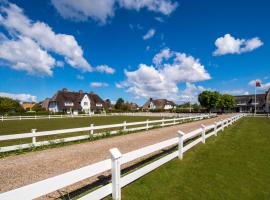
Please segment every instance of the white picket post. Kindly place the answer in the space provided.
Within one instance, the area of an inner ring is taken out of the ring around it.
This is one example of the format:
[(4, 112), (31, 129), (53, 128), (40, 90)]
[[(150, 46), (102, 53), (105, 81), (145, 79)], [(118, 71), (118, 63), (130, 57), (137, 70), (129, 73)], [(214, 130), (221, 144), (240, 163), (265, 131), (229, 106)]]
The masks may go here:
[(150, 129), (149, 128), (149, 119), (147, 119), (146, 122), (146, 130)]
[(120, 180), (121, 176), (120, 159), (122, 156), (121, 152), (116, 148), (112, 148), (114, 149), (110, 149), (111, 159), (111, 163), (112, 167), (111, 169), (112, 179), (112, 196), (113, 200), (120, 200), (121, 198), (121, 189)]
[(22, 120), (22, 117), (20, 115), (20, 120)]
[(218, 123), (217, 122), (213, 123), (215, 124), (214, 131), (216, 137), (217, 135), (217, 131)]
[(123, 124), (123, 131), (126, 131), (126, 123), (128, 122), (124, 121)]
[(63, 118), (62, 114), (61, 113), (61, 118)]
[(205, 143), (205, 132), (206, 132), (205, 128), (206, 126), (202, 124), (201, 126), (202, 128), (202, 143)]
[(90, 124), (90, 129), (91, 127), (90, 132), (90, 134), (93, 135), (94, 131), (93, 129), (94, 125), (95, 124)]
[(49, 114), (49, 119), (51, 119), (51, 116)]
[(2, 123), (4, 121), (4, 117), (2, 115)]
[(162, 125), (161, 125), (163, 128), (164, 124), (164, 118), (162, 118)]
[[(36, 136), (32, 136), (32, 144), (35, 145), (36, 141)], [(31, 130), (32, 134), (36, 135), (35, 134), (37, 129), (33, 129)]]
[(173, 122), (175, 126), (176, 123), (176, 119), (174, 117), (174, 121)]
[(181, 161), (183, 158), (183, 142), (184, 144), (183, 136), (186, 134), (184, 132), (180, 131), (178, 131), (178, 136), (179, 140), (178, 145), (178, 157)]

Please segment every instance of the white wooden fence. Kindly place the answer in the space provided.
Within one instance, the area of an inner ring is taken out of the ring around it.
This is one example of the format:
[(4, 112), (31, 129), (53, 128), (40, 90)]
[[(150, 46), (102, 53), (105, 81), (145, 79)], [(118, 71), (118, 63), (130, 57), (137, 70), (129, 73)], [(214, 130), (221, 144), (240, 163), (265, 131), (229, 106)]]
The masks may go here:
[[(122, 123), (118, 124), (105, 125), (95, 126), (91, 123), (89, 127), (67, 129), (48, 131), (43, 131), (37, 132), (37, 129), (32, 129), (31, 132), (27, 133), (14, 134), (2, 135), (0, 137), (0, 144), (1, 146), (1, 141), (14, 140), (19, 139), (32, 138), (32, 143), (12, 145), (13, 146), (4, 146), (0, 147), (0, 152), (7, 152), (17, 150), (30, 148), (59, 143), (69, 142), (87, 139), (91, 137), (96, 137), (104, 135), (104, 133), (93, 133), (97, 130), (102, 130), (116, 128), (120, 130), (108, 131), (109, 134), (116, 134), (120, 132), (120, 131), (124, 132), (133, 131), (143, 130), (147, 130), (154, 127), (154, 126), (161, 127), (165, 126), (174, 125), (185, 122), (186, 121), (190, 121), (199, 120), (216, 116), (215, 114), (207, 114), (205, 115), (201, 115), (186, 117), (166, 119), (156, 120), (136, 122), (126, 123), (126, 120)], [(86, 132), (87, 130), (88, 134), (85, 133), (79, 136), (75, 136), (65, 137), (60, 139), (56, 139), (47, 141), (37, 141), (37, 137), (44, 136), (60, 135), (73, 133)], [(130, 126), (138, 126), (140, 125), (144, 125), (139, 127), (127, 128)]]
[[(215, 124), (207, 126), (202, 125), (202, 127), (196, 130), (186, 133), (178, 130), (177, 137), (155, 144), (133, 151), (123, 154), (116, 148), (110, 150), (111, 159), (104, 160), (97, 163), (50, 178), (0, 194), (0, 200), (5, 200), (30, 199), (34, 199), (45, 195), (83, 180), (107, 171), (111, 169), (112, 178), (112, 182), (80, 198), (80, 200), (96, 200), (101, 199), (111, 194), (115, 200), (121, 200), (121, 188), (127, 185), (164, 164), (177, 157), (183, 160), (183, 154), (197, 144), (201, 142), (205, 143), (206, 139), (213, 135), (217, 135), (219, 131), (223, 131), (225, 126), (226, 127), (230, 125), (245, 115), (243, 113), (229, 118), (215, 123)], [(169, 147), (173, 146), (178, 144), (178, 150), (155, 161), (125, 176), (121, 176), (121, 165)], [(193, 138), (195, 140), (186, 145), (184, 142)]]
[[(92, 113), (88, 114), (76, 114), (78, 115), (72, 114), (64, 114), (58, 115), (54, 114), (50, 115), (39, 115), (19, 116), (0, 116), (0, 121), (5, 122), (3, 121), (22, 120), (29, 120), (48, 119), (52, 119), (71, 118), (81, 118), (90, 117), (109, 116), (139, 116), (158, 117), (179, 117), (200, 115), (197, 113), (169, 113), (163, 112), (159, 113), (145, 112), (138, 112), (130, 113), (132, 112), (122, 113), (107, 113), (105, 112), (101, 114), (96, 114)], [(202, 112), (201, 115), (204, 115)]]

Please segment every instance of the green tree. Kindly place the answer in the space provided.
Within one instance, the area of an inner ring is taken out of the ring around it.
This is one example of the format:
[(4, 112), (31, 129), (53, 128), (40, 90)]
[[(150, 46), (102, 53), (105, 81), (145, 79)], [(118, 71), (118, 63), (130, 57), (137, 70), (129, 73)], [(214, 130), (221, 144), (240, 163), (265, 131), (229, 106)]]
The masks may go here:
[(0, 113), (3, 114), (10, 113), (14, 113), (23, 112), (23, 109), (18, 101), (14, 100), (10, 98), (4, 97), (0, 97)]
[(206, 108), (208, 112), (211, 112), (211, 110), (219, 108), (220, 104), (220, 103), (222, 96), (219, 92), (215, 91), (204, 91), (198, 95), (198, 100), (202, 106)]
[(235, 100), (233, 96), (228, 94), (223, 94), (221, 99), (219, 103), (219, 106), (224, 113), (224, 110), (231, 110), (235, 108)]
[(124, 106), (125, 103), (123, 99), (122, 98), (118, 98), (115, 105), (115, 109), (117, 109), (122, 110)]

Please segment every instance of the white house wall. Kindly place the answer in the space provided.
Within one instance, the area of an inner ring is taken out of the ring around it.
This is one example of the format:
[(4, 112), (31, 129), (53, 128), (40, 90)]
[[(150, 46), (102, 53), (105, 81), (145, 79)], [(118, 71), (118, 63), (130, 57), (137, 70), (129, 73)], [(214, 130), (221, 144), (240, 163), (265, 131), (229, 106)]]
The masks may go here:
[(90, 113), (91, 112), (90, 108), (91, 110), (91, 102), (88, 96), (89, 95), (85, 95), (82, 100), (81, 103), (82, 111), (84, 111), (86, 113)]

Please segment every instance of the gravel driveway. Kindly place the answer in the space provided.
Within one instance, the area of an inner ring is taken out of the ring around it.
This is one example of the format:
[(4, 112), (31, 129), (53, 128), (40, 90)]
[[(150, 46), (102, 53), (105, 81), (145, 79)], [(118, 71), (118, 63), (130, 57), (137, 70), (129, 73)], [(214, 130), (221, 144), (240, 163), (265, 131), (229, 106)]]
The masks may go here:
[(44, 150), (20, 155), (12, 156), (0, 159), (0, 192), (6, 191), (45, 179), (51, 177), (100, 161), (109, 158), (109, 148), (118, 147), (121, 152), (124, 153), (144, 147), (153, 144), (175, 137), (178, 130), (181, 130), (187, 132), (199, 128), (201, 124), (211, 124), (222, 119), (227, 118), (232, 115), (223, 115), (213, 119), (209, 119), (178, 125), (151, 130), (138, 133), (135, 133), (89, 142)]

